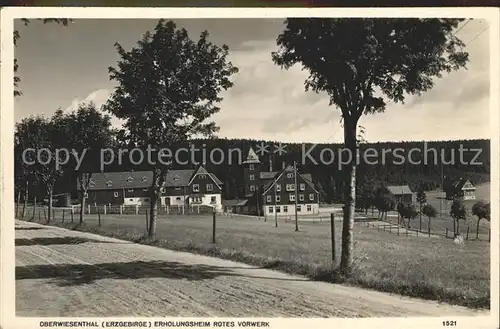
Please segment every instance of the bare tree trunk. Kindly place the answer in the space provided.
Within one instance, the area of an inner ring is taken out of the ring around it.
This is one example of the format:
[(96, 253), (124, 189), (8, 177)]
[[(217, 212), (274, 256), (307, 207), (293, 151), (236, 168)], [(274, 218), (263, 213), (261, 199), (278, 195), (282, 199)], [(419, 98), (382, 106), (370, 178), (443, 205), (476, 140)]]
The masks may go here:
[(153, 184), (151, 194), (150, 210), (150, 214), (148, 232), (148, 237), (154, 238), (156, 231), (156, 222), (158, 214), (158, 203), (159, 195), (161, 192), (161, 188), (163, 184), (166, 173), (166, 169), (156, 168), (153, 171)]
[(26, 180), (25, 193), (24, 198), (24, 202), (22, 212), (22, 217), (24, 220), (26, 210), (27, 208), (29, 194), (28, 185), (28, 180)]
[(481, 218), (478, 217), (477, 223), (476, 234), (476, 240), (479, 239), (479, 230), (480, 222)]
[(84, 224), (84, 216), (85, 198), (85, 192), (83, 191), (81, 191), (80, 198), (80, 202), (79, 219), (79, 224), (82, 225)]
[(34, 205), (33, 212), (33, 216), (32, 220), (35, 220), (36, 218), (36, 212), (37, 202), (37, 198), (35, 195), (34, 200)]
[(357, 121), (354, 118), (344, 117), (344, 134), (345, 146), (351, 153), (351, 158), (346, 168), (346, 175), (345, 198), (342, 235), (342, 246), (340, 266), (341, 271), (349, 273), (352, 268), (353, 262), (353, 246), (354, 242), (353, 237), (354, 217), (355, 209), (356, 187), (356, 157), (357, 153), (356, 134)]
[(48, 202), (49, 200), (48, 208), (48, 212), (47, 223), (50, 223), (52, 215), (52, 209), (53, 191), (53, 186), (49, 185), (48, 188)]
[(17, 220), (19, 213), (19, 207), (21, 196), (21, 190), (18, 191), (16, 207), (15, 212), (15, 217)]

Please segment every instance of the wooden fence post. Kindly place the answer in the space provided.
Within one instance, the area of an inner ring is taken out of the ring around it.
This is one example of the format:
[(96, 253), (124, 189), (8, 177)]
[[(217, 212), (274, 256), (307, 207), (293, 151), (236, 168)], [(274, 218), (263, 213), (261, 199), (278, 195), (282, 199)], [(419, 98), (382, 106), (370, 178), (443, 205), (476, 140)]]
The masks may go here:
[(216, 244), (216, 216), (215, 207), (213, 210), (213, 226), (212, 239), (212, 243)]
[(469, 236), (469, 231), (470, 227), (468, 225), (466, 233), (466, 240), (468, 240)]
[(105, 203), (103, 206), (103, 214), (106, 215), (107, 213), (107, 207)]
[(91, 214), (91, 208), (90, 203), (87, 207), (88, 209), (88, 214)]
[(330, 217), (331, 225), (331, 234), (332, 252), (332, 269), (335, 269), (336, 265), (336, 253), (335, 234), (335, 218), (334, 213), (331, 213), (331, 219)]
[(63, 209), (62, 216), (62, 223), (64, 223), (65, 217), (65, 209)]
[(446, 228), (446, 238), (448, 238), (448, 228)]
[(43, 205), (44, 219), (46, 222), (47, 220), (47, 212), (45, 208), (45, 205)]
[(72, 206), (71, 213), (71, 221), (73, 224), (74, 220), (74, 209)]
[(101, 227), (101, 221), (100, 210), (99, 205), (95, 206), (97, 207), (98, 223), (98, 226)]
[(399, 237), (400, 233), (400, 226), (398, 223), (397, 230), (397, 234)]
[(135, 208), (135, 214), (138, 215), (138, 206), (136, 203)]
[(430, 238), (431, 234), (430, 225), (429, 227), (428, 225), (428, 235)]
[(149, 232), (149, 228), (148, 213), (148, 209), (146, 209), (145, 217), (146, 229), (147, 234)]

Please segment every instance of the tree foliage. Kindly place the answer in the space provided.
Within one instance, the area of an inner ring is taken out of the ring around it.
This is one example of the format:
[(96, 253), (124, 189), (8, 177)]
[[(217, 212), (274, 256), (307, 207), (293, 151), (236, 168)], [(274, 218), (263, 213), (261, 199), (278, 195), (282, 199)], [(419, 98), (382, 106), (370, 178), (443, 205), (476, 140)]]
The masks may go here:
[[(440, 78), (443, 72), (450, 72), (465, 66), (468, 60), (468, 54), (463, 50), (464, 44), (453, 33), (460, 23), (460, 19), (414, 19), (403, 18), (391, 19), (369, 18), (358, 19), (346, 18), (292, 18), (285, 20), (286, 28), (277, 38), (278, 51), (272, 53), (273, 62), (286, 70), (298, 63), (310, 73), (305, 82), (305, 91), (324, 92), (329, 95), (329, 103), (340, 109), (343, 121), (345, 147), (355, 154), (358, 147), (357, 134), (358, 120), (364, 114), (370, 114), (384, 111), (388, 102), (403, 103), (407, 94), (419, 95), (433, 87), (435, 78)], [(352, 161), (346, 167), (345, 207), (342, 237), (342, 251), (340, 267), (348, 271), (352, 264), (354, 212), (356, 177), (356, 166)]]
[[(155, 27), (153, 32), (147, 31), (137, 45), (127, 52), (118, 42), (115, 46), (120, 57), (117, 67), (109, 67), (110, 79), (119, 83), (104, 109), (125, 121), (122, 136), (127, 144), (142, 147), (150, 145), (154, 148), (171, 146), (176, 143), (185, 141), (194, 136), (213, 136), (218, 130), (216, 124), (208, 119), (221, 109), (216, 105), (222, 101), (221, 92), (234, 86), (229, 78), (239, 70), (227, 59), (229, 48), (225, 45), (219, 47), (208, 40), (209, 32), (203, 31), (197, 41), (192, 40), (185, 29), (177, 29), (175, 23), (171, 21), (160, 20)], [(151, 200), (150, 236), (154, 236), (157, 198), (169, 166), (157, 162), (153, 167), (154, 171), (153, 194)]]
[(474, 204), (471, 210), (472, 214), (477, 217), (476, 238), (477, 240), (479, 237), (479, 228), (481, 219), (485, 219), (489, 221), (490, 221), (491, 210), (490, 203), (487, 203), (483, 201), (478, 201), (478, 202)]

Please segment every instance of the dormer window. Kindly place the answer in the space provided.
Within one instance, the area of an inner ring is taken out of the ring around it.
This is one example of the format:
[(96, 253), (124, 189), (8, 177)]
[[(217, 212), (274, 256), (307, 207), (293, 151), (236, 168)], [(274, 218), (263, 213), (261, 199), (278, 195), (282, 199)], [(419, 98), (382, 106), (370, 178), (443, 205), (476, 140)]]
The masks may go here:
[(106, 186), (109, 187), (113, 186), (112, 185), (112, 181), (110, 180), (106, 182)]
[(174, 176), (173, 180), (176, 181), (177, 181), (181, 178), (178, 176)]
[(254, 164), (249, 164), (249, 170), (252, 171), (255, 169)]
[(133, 179), (130, 175), (127, 179), (127, 182), (130, 183), (134, 180)]
[(144, 176), (142, 178), (142, 182), (145, 183), (146, 183), (148, 179), (146, 178), (148, 177)]
[(92, 188), (95, 187), (95, 182), (91, 180), (90, 179), (89, 186), (90, 187)]

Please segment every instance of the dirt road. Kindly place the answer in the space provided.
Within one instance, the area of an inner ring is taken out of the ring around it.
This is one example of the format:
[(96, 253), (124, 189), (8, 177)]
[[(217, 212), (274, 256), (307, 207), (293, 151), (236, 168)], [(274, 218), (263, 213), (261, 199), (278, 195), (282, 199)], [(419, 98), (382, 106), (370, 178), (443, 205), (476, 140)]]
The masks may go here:
[(74, 231), (16, 221), (16, 312), (18, 316), (179, 316), (341, 317), (424, 316), (464, 315), (487, 315), (464, 308), (446, 305), (356, 288), (312, 281), (299, 277), (214, 258), (156, 248)]

